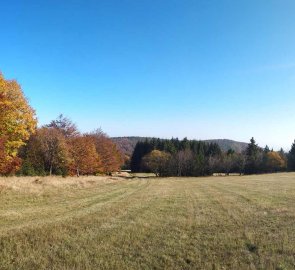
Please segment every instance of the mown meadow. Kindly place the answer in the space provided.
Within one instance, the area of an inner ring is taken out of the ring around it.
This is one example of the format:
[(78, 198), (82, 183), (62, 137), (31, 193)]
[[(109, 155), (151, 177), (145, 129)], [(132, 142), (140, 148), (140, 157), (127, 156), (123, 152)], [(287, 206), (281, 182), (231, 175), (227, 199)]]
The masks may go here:
[(11, 177), (0, 178), (0, 269), (295, 269), (295, 172), (264, 175), (190, 178), (137, 178), (127, 179), (116, 177), (28, 177), (19, 178)]

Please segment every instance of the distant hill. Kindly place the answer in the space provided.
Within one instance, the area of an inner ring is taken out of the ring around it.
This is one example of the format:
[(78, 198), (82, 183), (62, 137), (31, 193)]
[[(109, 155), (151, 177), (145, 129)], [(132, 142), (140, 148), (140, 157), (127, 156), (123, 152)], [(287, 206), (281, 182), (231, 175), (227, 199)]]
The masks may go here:
[(121, 152), (130, 157), (132, 154), (137, 143), (137, 142), (146, 140), (149, 137), (139, 137), (133, 136), (135, 137), (113, 137), (111, 138), (113, 141), (117, 146)]
[[(131, 137), (113, 137), (111, 138), (116, 144), (119, 149), (126, 155), (130, 157), (132, 154), (134, 149), (137, 142), (146, 140), (147, 139), (152, 139), (148, 137), (143, 137), (133, 136)], [(205, 142), (212, 143), (217, 143), (220, 147), (222, 151), (227, 151), (230, 149), (232, 149), (237, 152), (241, 152), (245, 150), (246, 149), (248, 144), (243, 142), (241, 142), (225, 139), (216, 139), (212, 140), (204, 140)]]
[(236, 152), (238, 152), (240, 153), (247, 149), (248, 143), (235, 141), (234, 140), (222, 139), (215, 139), (213, 140), (204, 140), (205, 142), (212, 143), (217, 143), (223, 152), (224, 151), (229, 151), (227, 150), (232, 149)]

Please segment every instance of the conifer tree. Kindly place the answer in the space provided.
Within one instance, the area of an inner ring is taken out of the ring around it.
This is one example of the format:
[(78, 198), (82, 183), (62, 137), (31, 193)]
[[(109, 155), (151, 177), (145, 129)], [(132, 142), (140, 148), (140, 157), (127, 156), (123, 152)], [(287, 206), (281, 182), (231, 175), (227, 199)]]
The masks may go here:
[(260, 155), (260, 150), (253, 137), (252, 137), (248, 146), (246, 150), (246, 163), (245, 172), (248, 174), (254, 174), (259, 172), (259, 167), (262, 166), (262, 155)]
[(268, 154), (266, 153), (270, 152), (270, 150), (267, 144), (264, 149), (264, 153)]
[(295, 171), (295, 140), (294, 143), (293, 142), (290, 152), (289, 150), (288, 159), (288, 170), (291, 171)]

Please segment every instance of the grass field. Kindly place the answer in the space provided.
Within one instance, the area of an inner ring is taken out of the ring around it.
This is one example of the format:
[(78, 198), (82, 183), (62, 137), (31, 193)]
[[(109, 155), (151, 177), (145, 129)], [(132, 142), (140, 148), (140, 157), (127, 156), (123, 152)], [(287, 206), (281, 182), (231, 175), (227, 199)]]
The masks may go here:
[(70, 178), (0, 178), (0, 269), (295, 269), (295, 174), (274, 174), (270, 175), (234, 177), (132, 179), (128, 180), (113, 178), (92, 177)]

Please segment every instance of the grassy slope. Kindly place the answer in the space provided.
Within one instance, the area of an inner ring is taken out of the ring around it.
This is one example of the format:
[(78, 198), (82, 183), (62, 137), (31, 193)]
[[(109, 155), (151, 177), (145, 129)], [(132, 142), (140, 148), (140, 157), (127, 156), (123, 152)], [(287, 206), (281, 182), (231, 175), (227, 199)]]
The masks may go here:
[(181, 269), (295, 269), (295, 174), (273, 174), (275, 175), (211, 178), (198, 178), (136, 179), (119, 181), (92, 177), (76, 179), (45, 179), (35, 182), (35, 178), (18, 179), (0, 178), (0, 269)]

